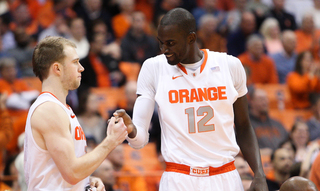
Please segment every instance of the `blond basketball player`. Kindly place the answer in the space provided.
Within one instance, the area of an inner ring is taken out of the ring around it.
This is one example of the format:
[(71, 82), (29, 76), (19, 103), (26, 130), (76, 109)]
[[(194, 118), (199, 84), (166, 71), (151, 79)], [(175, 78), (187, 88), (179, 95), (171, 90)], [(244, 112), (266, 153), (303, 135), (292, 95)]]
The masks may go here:
[(115, 111), (114, 116), (123, 118), (128, 130), (129, 135), (128, 142), (133, 148), (140, 149), (148, 142), (148, 129), (155, 103), (157, 103), (162, 132), (161, 133), (161, 149), (166, 165), (166, 169), (161, 179), (160, 186), (160, 191), (174, 190), (185, 191), (205, 190), (224, 191), (243, 191), (241, 180), (234, 164), (234, 158), (238, 153), (240, 149), (254, 172), (254, 178), (250, 188), (252, 190), (267, 191), (266, 179), (262, 168), (260, 156), (256, 138), (248, 117), (246, 93), (247, 93), (245, 72), (239, 60), (224, 53), (220, 53), (199, 49), (196, 42), (196, 25), (194, 17), (186, 10), (179, 8), (170, 11), (163, 17), (158, 28), (158, 40), (163, 54), (146, 60), (143, 65), (139, 75), (137, 92), (138, 96), (134, 107), (133, 122), (123, 110)]
[(127, 135), (127, 129), (122, 120), (115, 124), (115, 117), (111, 118), (108, 128), (107, 137), (91, 153), (86, 153), (86, 139), (82, 129), (75, 115), (72, 110), (66, 103), (66, 98), (69, 90), (73, 90), (79, 87), (81, 79), (81, 73), (84, 69), (79, 62), (79, 58), (76, 52), (74, 44), (70, 41), (61, 37), (47, 37), (36, 46), (33, 55), (33, 68), (34, 72), (42, 82), (42, 92), (30, 109), (28, 114), (25, 132), (26, 134), (24, 147), (25, 161), (25, 176), (28, 187), (28, 190), (40, 191), (41, 190), (62, 190), (83, 191), (88, 186), (99, 191), (104, 190), (104, 186), (101, 180), (97, 178), (89, 178), (89, 175), (95, 171), (111, 151), (124, 140)]

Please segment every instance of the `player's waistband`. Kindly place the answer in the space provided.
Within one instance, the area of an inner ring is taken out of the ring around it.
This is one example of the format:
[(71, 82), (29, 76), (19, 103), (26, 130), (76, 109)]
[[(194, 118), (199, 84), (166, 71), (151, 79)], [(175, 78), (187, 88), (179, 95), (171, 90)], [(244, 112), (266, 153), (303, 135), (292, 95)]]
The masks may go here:
[(219, 167), (192, 167), (187, 165), (170, 162), (166, 162), (166, 167), (165, 171), (170, 172), (175, 172), (184, 174), (188, 175), (197, 176), (211, 176), (220, 174), (232, 171), (236, 169), (235, 164), (234, 166), (234, 161), (227, 163)]

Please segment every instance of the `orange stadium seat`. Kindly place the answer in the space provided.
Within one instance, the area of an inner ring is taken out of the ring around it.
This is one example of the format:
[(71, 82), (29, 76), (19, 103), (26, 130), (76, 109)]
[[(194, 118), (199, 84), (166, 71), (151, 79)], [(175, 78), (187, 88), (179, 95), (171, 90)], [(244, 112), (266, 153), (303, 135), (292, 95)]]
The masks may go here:
[(127, 81), (134, 80), (132, 81), (137, 81), (138, 76), (141, 66), (139, 63), (133, 62), (120, 62), (119, 67), (120, 69), (126, 77), (127, 79)]
[(93, 88), (90, 90), (100, 98), (98, 99), (102, 102), (99, 105), (99, 111), (102, 117), (106, 119), (107, 119), (111, 116), (109, 116), (109, 111), (111, 111), (115, 110), (118, 106), (123, 108), (125, 104), (126, 100), (125, 96), (125, 92), (124, 88), (109, 87), (107, 88)]
[(144, 176), (149, 191), (154, 191), (158, 190), (156, 188), (159, 184), (161, 177), (161, 176), (164, 171), (164, 167), (158, 159), (158, 156), (156, 151), (156, 147), (155, 143), (151, 142), (141, 149), (137, 150), (132, 148), (127, 144), (124, 144), (124, 153), (125, 163), (124, 165), (130, 166), (140, 172), (140, 174), (138, 175)]
[(270, 117), (271, 117), (277, 120), (282, 123), (285, 128), (289, 131), (291, 130), (292, 126), (295, 122), (297, 120), (308, 120), (312, 115), (312, 111), (310, 110), (300, 110), (288, 109), (282, 110), (274, 109), (270, 109), (269, 114), (270, 112)]
[(286, 84), (255, 84), (255, 87), (261, 89), (265, 90), (267, 94), (269, 101), (269, 105), (270, 109), (277, 109), (278, 107), (278, 101), (279, 95), (283, 97), (283, 99), (285, 106), (286, 109), (292, 108), (291, 99), (290, 95), (289, 90)]

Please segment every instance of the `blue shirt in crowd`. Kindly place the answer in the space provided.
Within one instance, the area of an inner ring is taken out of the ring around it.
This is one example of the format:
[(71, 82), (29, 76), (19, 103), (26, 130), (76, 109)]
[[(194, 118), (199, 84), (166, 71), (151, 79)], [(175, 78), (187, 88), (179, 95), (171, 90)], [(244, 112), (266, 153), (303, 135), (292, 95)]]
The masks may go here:
[(288, 73), (294, 70), (295, 64), (297, 58), (297, 54), (295, 53), (294, 52), (291, 56), (287, 55), (284, 51), (270, 55), (274, 61), (275, 63), (278, 74), (279, 79), (279, 83), (283, 83), (282, 84), (286, 82), (286, 78)]

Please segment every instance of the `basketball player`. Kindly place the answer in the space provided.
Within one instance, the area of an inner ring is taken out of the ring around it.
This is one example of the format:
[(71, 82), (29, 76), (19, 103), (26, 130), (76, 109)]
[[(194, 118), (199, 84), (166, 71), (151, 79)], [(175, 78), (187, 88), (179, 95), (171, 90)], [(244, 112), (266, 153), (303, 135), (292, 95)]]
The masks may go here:
[(95, 171), (111, 151), (124, 140), (127, 135), (127, 129), (121, 119), (116, 123), (113, 116), (108, 127), (107, 137), (92, 151), (86, 154), (86, 139), (82, 129), (77, 119), (72, 110), (66, 103), (66, 98), (69, 90), (73, 90), (79, 87), (81, 79), (81, 73), (84, 69), (79, 62), (79, 58), (76, 52), (74, 44), (70, 41), (61, 37), (45, 37), (35, 48), (33, 55), (33, 69), (35, 74), (42, 82), (42, 92), (30, 109), (28, 114), (25, 131), (26, 135), (24, 152), (26, 181), (30, 190), (70, 190), (79, 191), (84, 190), (89, 183), (92, 189), (105, 190), (101, 180), (97, 178), (89, 178), (89, 175)]
[(185, 191), (204, 190), (227, 191), (242, 191), (243, 189), (240, 177), (234, 165), (234, 157), (239, 153), (239, 147), (254, 173), (254, 178), (251, 185), (250, 190), (266, 191), (267, 187), (264, 173), (262, 167), (257, 141), (249, 120), (246, 95), (247, 91), (245, 71), (237, 58), (220, 53), (199, 49), (196, 42), (196, 25), (194, 17), (187, 11), (178, 7), (168, 12), (162, 19), (158, 28), (158, 40), (163, 54), (146, 60), (143, 65), (139, 75), (137, 92), (138, 96), (133, 110), (133, 122), (123, 110), (115, 111), (114, 116), (123, 118), (128, 130), (128, 142), (133, 148), (140, 149), (148, 142), (148, 129), (155, 103), (157, 103), (162, 132), (161, 150), (167, 166), (160, 183), (160, 191), (174, 190)]

